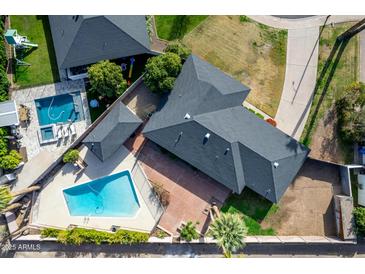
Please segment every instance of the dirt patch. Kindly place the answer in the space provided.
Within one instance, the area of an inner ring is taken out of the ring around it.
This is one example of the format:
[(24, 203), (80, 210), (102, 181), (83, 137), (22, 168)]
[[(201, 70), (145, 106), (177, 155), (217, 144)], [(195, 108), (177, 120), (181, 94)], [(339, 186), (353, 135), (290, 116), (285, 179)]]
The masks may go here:
[(324, 115), (324, 117), (318, 121), (318, 124), (312, 138), (311, 147), (310, 157), (321, 160), (337, 163), (345, 163), (346, 155), (340, 142), (340, 139), (338, 135), (338, 130), (337, 115), (335, 107), (331, 107)]
[(262, 222), (262, 228), (269, 227), (274, 228), (278, 235), (287, 236), (297, 235), (300, 236), (335, 236), (336, 234), (334, 211), (332, 199), (334, 194), (338, 194), (342, 191), (339, 179), (339, 172), (336, 166), (319, 162), (315, 160), (307, 160), (300, 171), (294, 182), (291, 184), (278, 204), (279, 208), (274, 214), (272, 214)]
[(239, 16), (211, 16), (202, 23), (191, 32), (184, 37), (183, 43), (192, 49), (192, 52), (212, 64), (231, 75), (236, 79), (249, 86), (251, 90), (248, 101), (274, 118), (279, 104), (285, 75), (286, 41), (286, 32), (267, 27), (254, 22), (240, 22)]

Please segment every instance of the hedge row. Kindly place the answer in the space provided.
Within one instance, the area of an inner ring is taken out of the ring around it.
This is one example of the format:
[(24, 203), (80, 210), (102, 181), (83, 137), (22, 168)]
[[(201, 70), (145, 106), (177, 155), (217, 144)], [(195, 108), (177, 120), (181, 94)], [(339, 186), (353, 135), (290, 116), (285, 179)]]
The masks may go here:
[(57, 241), (63, 244), (70, 244), (75, 245), (88, 244), (90, 243), (100, 245), (101, 243), (116, 244), (132, 244), (148, 242), (149, 234), (145, 233), (125, 230), (119, 230), (115, 233), (111, 233), (99, 231), (91, 229), (78, 228), (74, 228), (70, 230), (61, 230), (50, 228), (46, 228), (41, 231), (41, 238), (57, 238)]
[(2, 102), (8, 100), (8, 96), (9, 82), (7, 78), (6, 70), (7, 62), (7, 58), (5, 46), (5, 41), (4, 34), (5, 30), (4, 28), (5, 16), (1, 15), (3, 16), (0, 16), (0, 102)]

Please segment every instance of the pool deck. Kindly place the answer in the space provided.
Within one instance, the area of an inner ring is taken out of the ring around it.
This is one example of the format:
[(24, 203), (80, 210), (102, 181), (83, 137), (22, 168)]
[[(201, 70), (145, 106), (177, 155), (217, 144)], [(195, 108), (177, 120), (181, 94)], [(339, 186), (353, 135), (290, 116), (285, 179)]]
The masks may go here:
[[(37, 198), (32, 210), (31, 224), (35, 226), (47, 226), (66, 229), (70, 225), (76, 225), (80, 227), (91, 228), (103, 230), (110, 230), (111, 226), (115, 225), (125, 229), (146, 232), (150, 232), (157, 222), (150, 212), (136, 185), (135, 187), (138, 199), (140, 204), (140, 208), (135, 216), (131, 218), (103, 217), (86, 217), (70, 216), (62, 191), (63, 189), (90, 181), (105, 176), (117, 173), (126, 170), (131, 171), (136, 164), (136, 158), (123, 146), (108, 159), (102, 162), (90, 151), (83, 145), (80, 150), (80, 155), (88, 165), (83, 173), (76, 175), (75, 172), (79, 169), (70, 164), (65, 164), (62, 168), (55, 176), (48, 179), (47, 182)], [(138, 178), (132, 176), (132, 180), (137, 184)]]
[[(11, 91), (11, 99), (16, 101), (17, 107), (21, 104), (27, 106), (30, 110), (31, 121), (27, 124), (21, 124), (19, 128), (20, 129), (20, 133), (23, 137), (21, 140), (22, 146), (26, 147), (27, 151), (28, 159), (30, 161), (42, 151), (46, 151), (52, 154), (57, 159), (79, 135), (80, 136), (91, 123), (84, 83), (81, 79), (76, 81), (68, 81), (47, 85)], [(76, 130), (76, 137), (70, 138), (70, 137), (61, 139), (60, 141), (41, 145), (38, 139), (38, 135), (39, 125), (36, 107), (34, 100), (45, 97), (70, 93), (71, 92), (80, 91), (81, 98), (83, 106), (84, 114), (85, 119), (74, 123)]]

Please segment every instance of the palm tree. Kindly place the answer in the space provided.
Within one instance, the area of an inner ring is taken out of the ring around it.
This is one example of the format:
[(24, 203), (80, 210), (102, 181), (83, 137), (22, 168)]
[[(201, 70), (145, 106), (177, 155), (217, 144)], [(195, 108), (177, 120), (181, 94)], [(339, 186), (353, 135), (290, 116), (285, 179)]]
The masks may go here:
[(7, 207), (8, 203), (12, 200), (12, 196), (8, 187), (4, 186), (0, 186), (0, 212), (1, 212)]
[(247, 228), (243, 220), (239, 214), (224, 213), (217, 217), (211, 225), (211, 234), (213, 238), (217, 240), (217, 245), (222, 248), (224, 253), (225, 257), (231, 257), (231, 253), (245, 246), (244, 238), (247, 234)]

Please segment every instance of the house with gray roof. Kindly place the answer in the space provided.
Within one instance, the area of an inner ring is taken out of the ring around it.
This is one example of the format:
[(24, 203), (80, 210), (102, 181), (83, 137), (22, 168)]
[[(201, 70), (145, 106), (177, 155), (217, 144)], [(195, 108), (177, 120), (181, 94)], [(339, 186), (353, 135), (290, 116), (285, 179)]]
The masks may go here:
[(220, 183), (228, 187), (235, 193), (241, 193), (244, 188), (248, 187), (272, 202), (278, 202), (300, 169), (307, 157), (309, 151), (306, 147), (255, 115), (243, 107), (242, 103), (249, 93), (250, 89), (213, 66), (192, 54), (186, 61), (164, 106), (151, 117), (143, 132), (146, 137), (208, 175)]
[(120, 147), (136, 130), (143, 122), (127, 108), (121, 101), (117, 101), (110, 111), (85, 138), (82, 142), (102, 161), (104, 161), (120, 148)]
[(49, 16), (49, 20), (53, 41), (58, 67), (60, 71), (67, 69), (84, 66), (95, 63), (102, 60), (108, 60), (137, 55), (146, 53), (150, 53), (150, 44), (149, 37), (147, 32), (145, 16), (100, 16), (102, 15), (88, 16), (75, 15), (73, 16)]

